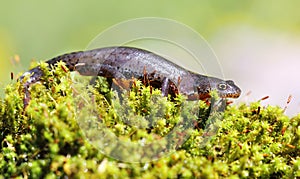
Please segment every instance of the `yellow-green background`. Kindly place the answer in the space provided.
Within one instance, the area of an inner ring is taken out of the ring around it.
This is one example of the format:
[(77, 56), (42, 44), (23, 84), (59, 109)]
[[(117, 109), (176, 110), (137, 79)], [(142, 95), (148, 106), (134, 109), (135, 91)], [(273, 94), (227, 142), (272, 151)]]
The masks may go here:
[[(296, 0), (211, 0), (188, 0), (184, 1), (178, 0), (110, 0), (93, 0), (89, 1), (77, 0), (55, 0), (49, 1), (27, 0), (16, 0), (12, 1), (2, 1), (0, 7), (0, 52), (1, 68), (0, 72), (1, 88), (6, 84), (10, 82), (10, 72), (17, 72), (28, 70), (30, 59), (43, 60), (48, 59), (62, 53), (72, 51), (84, 49), (93, 38), (102, 31), (111, 26), (119, 22), (133, 18), (144, 17), (161, 17), (173, 19), (188, 25), (200, 33), (210, 42), (220, 50), (216, 52), (224, 65), (226, 58), (222, 53), (222, 47), (226, 46), (226, 42), (219, 48), (218, 43), (219, 33), (228, 27), (232, 29), (237, 29), (244, 26), (253, 28), (266, 34), (275, 32), (275, 34), (288, 34), (294, 37), (298, 37), (300, 30), (300, 1)], [(11, 59), (15, 54), (19, 55), (21, 60), (21, 65), (11, 65)], [(249, 79), (236, 78), (242, 86), (251, 83)], [(258, 49), (252, 49), (247, 52), (255, 54)], [(231, 78), (242, 75), (228, 73)], [(284, 99), (289, 93), (289, 91), (282, 95)], [(235, 48), (230, 48), (231, 53), (234, 53)], [(278, 88), (291, 88), (289, 87), (283, 87), (277, 84)], [(240, 66), (233, 66), (231, 71)], [(252, 79), (252, 81), (256, 81), (261, 79)], [(259, 62), (250, 62), (255, 63), (259, 66)], [(251, 72), (256, 73), (255, 68)], [(249, 78), (251, 78), (251, 74), (247, 74)], [(261, 93), (257, 96), (265, 94), (265, 92)], [(253, 48), (257, 45), (253, 43)]]

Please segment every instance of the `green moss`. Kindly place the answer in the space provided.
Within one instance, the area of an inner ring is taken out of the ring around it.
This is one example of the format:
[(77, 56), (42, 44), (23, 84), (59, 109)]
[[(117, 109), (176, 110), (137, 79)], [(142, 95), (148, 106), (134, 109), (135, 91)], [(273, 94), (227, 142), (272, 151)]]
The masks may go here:
[[(1, 178), (17, 177), (42, 178), (67, 177), (120, 178), (175, 178), (179, 177), (188, 178), (240, 178), (253, 177), (271, 178), (291, 178), (300, 177), (300, 115), (290, 118), (284, 115), (283, 109), (273, 106), (262, 107), (259, 102), (254, 102), (250, 105), (242, 104), (238, 106), (232, 105), (227, 106), (224, 112), (211, 115), (211, 109), (204, 102), (187, 103), (182, 95), (173, 101), (161, 97), (160, 91), (145, 87), (137, 80), (131, 92), (114, 93), (110, 91), (106, 82), (103, 78), (98, 78), (94, 87), (88, 85), (87, 81), (81, 78), (74, 79), (70, 73), (64, 70), (63, 63), (59, 63), (56, 68), (49, 70), (45, 63), (40, 63), (44, 73), (43, 82), (34, 84), (30, 88), (32, 98), (26, 110), (23, 109), (23, 87), (21, 82), (6, 86), (6, 95), (0, 104), (0, 174)], [(113, 137), (134, 143), (146, 145), (142, 150), (135, 145), (125, 145), (125, 142), (103, 148), (104, 144), (114, 144)], [(159, 153), (153, 161), (153, 151), (160, 150), (162, 146), (155, 144), (159, 139), (165, 148), (165, 153)], [(217, 126), (212, 132), (206, 130), (213, 126)], [(182, 146), (179, 139), (184, 139)], [(209, 140), (203, 136), (209, 135)], [(184, 103), (187, 107), (181, 108)], [(129, 160), (117, 160), (121, 158)], [(188, 126), (192, 123), (194, 127)]]

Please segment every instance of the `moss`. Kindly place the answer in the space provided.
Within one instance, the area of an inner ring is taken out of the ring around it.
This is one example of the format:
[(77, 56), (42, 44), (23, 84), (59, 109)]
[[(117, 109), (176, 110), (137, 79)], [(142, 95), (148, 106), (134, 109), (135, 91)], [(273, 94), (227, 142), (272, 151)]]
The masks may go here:
[[(18, 177), (41, 178), (67, 177), (120, 178), (195, 178), (245, 178), (249, 177), (276, 178), (294, 178), (300, 176), (300, 144), (300, 115), (290, 118), (284, 115), (283, 109), (275, 106), (262, 107), (258, 101), (248, 105), (244, 104), (227, 106), (224, 112), (208, 116), (211, 110), (204, 102), (187, 103), (182, 95), (172, 101), (162, 97), (160, 91), (147, 87), (136, 81), (131, 92), (114, 93), (109, 90), (105, 79), (98, 78), (94, 87), (81, 77), (75, 79), (61, 63), (49, 70), (45, 63), (41, 63), (41, 67), (46, 72), (42, 82), (34, 84), (30, 87), (31, 100), (27, 108), (23, 110), (23, 89), (22, 82), (17, 82), (6, 87), (6, 95), (0, 104), (0, 143), (0, 178)], [(135, 143), (140, 145), (128, 145), (124, 142), (103, 147), (107, 144), (113, 144), (116, 137), (123, 141)], [(215, 126), (210, 124), (218, 124), (212, 134), (207, 129)], [(210, 135), (209, 140), (204, 143), (206, 135)], [(144, 148), (136, 147), (143, 145), (148, 146)], [(162, 153), (152, 153), (157, 150)], [(182, 109), (183, 104), (188, 107)], [(158, 139), (162, 143), (155, 143)]]

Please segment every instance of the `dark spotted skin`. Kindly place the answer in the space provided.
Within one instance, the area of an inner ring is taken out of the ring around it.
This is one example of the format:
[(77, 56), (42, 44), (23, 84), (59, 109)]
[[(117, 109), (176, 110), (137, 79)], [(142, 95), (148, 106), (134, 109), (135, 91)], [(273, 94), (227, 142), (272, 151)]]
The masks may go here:
[[(133, 78), (141, 80), (147, 85), (151, 85), (152, 87), (161, 89), (164, 96), (169, 94), (174, 97), (179, 93), (186, 95), (189, 100), (195, 100), (199, 99), (204, 100), (210, 97), (208, 93), (212, 90), (217, 90), (220, 96), (226, 98), (237, 98), (240, 96), (241, 92), (240, 88), (235, 85), (233, 81), (229, 80), (225, 81), (221, 79), (210, 77), (193, 72), (183, 68), (154, 53), (141, 49), (130, 47), (107, 47), (86, 51), (82, 51), (65, 54), (46, 61), (50, 66), (55, 64), (60, 61), (64, 62), (70, 71), (76, 71), (85, 76), (102, 76), (109, 79), (120, 87), (128, 89), (132, 83)], [(28, 89), (30, 85), (40, 80), (43, 74), (39, 66), (32, 69), (21, 76), (20, 79), (23, 79), (25, 75), (29, 73), (32, 74), (29, 79), (24, 83), (25, 89), (25, 94), (24, 105), (27, 106), (30, 99)]]

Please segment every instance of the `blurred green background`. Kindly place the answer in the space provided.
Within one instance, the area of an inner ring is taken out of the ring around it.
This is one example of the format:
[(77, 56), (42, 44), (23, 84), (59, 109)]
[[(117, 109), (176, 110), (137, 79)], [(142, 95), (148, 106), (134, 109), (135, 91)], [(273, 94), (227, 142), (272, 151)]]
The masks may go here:
[[(248, 41), (242, 39), (249, 35), (246, 33), (238, 33), (240, 28), (245, 29), (253, 29), (263, 35), (253, 35), (256, 37), (263, 38), (272, 32), (276, 36), (288, 33), (289, 39), (299, 36), (300, 28), (300, 1), (296, 0), (278, 0), (274, 1), (266, 0), (228, 0), (224, 1), (218, 0), (212, 0), (208, 1), (198, 0), (175, 1), (167, 0), (153, 0), (149, 1), (141, 0), (112, 1), (96, 0), (85, 1), (63, 0), (42, 1), (34, 0), (15, 0), (13, 1), (2, 1), (0, 8), (0, 50), (1, 68), (0, 72), (1, 88), (10, 82), (10, 71), (16, 74), (29, 68), (30, 60), (45, 60), (60, 54), (67, 52), (85, 49), (89, 42), (102, 31), (117, 23), (134, 18), (145, 17), (161, 17), (173, 19), (183, 23), (191, 27), (204, 36), (216, 51), (218, 57), (220, 58), (221, 64), (226, 64), (229, 57), (232, 59), (243, 59), (244, 56), (250, 55), (261, 49), (255, 49), (256, 44), (262, 42), (258, 40), (253, 42), (253, 46), (246, 46), (246, 50), (242, 49), (244, 53), (239, 53), (239, 56), (229, 55), (226, 53), (234, 54), (241, 49), (239, 44), (249, 42), (252, 37), (248, 37)], [(237, 65), (237, 61), (231, 61), (232, 64), (224, 68), (225, 76), (236, 79), (239, 84), (243, 86), (242, 89), (255, 91), (259, 96), (265, 94), (269, 95), (267, 91), (260, 92), (259, 89), (251, 88), (251, 86), (257, 86), (262, 84), (255, 84), (248, 86), (251, 80), (245, 78), (253, 78), (250, 73), (258, 73), (255, 68), (250, 71), (242, 78), (240, 73), (246, 73), (238, 70), (243, 64), (247, 66), (244, 62)], [(261, 67), (260, 62), (266, 58), (262, 56), (253, 61), (250, 57), (247, 62)], [(12, 63), (13, 59), (16, 54), (20, 56), (20, 64)], [(267, 41), (274, 37), (268, 37), (265, 44), (264, 48), (274, 43)], [(231, 37), (235, 37), (235, 43), (231, 43)], [(223, 32), (231, 33), (229, 38)], [(284, 99), (290, 92), (282, 95)], [(272, 52), (273, 47), (268, 51)], [(257, 78), (252, 81), (259, 81)], [(268, 67), (265, 67), (267, 72)], [(278, 102), (281, 104), (285, 102)]]

